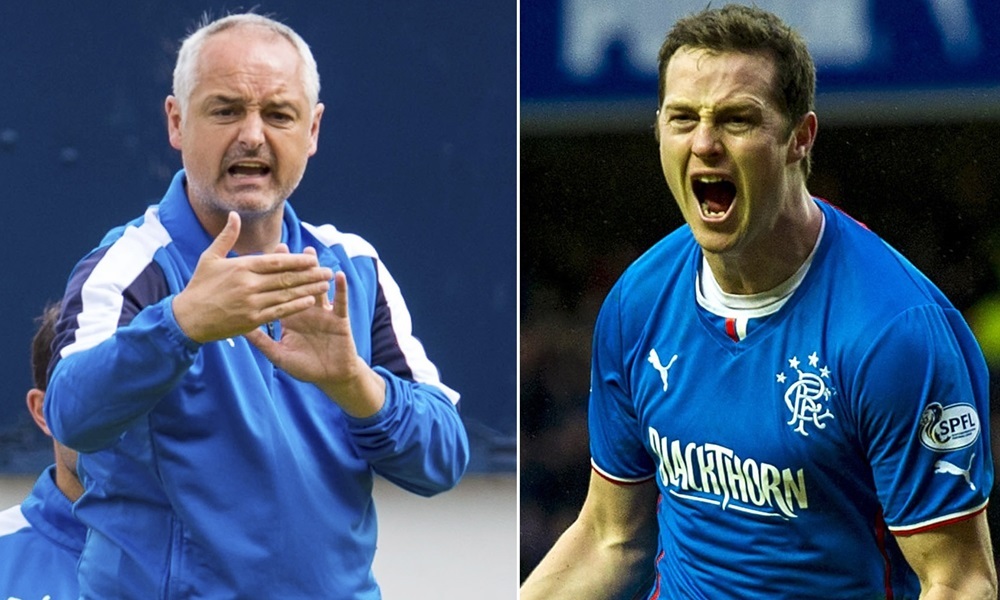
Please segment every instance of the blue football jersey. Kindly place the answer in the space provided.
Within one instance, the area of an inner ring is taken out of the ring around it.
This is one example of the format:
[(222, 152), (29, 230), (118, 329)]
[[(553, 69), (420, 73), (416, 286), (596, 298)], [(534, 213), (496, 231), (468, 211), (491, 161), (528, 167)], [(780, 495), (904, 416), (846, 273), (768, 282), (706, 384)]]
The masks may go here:
[(661, 493), (656, 513), (660, 532), (655, 584), (648, 598), (917, 598), (920, 586), (891, 535), (907, 535), (969, 517), (985, 509), (993, 477), (988, 428), (987, 368), (978, 344), (960, 314), (924, 275), (871, 231), (819, 199), (825, 226), (809, 267), (797, 289), (775, 313), (742, 324), (743, 336), (734, 336), (733, 322), (699, 304), (696, 284), (703, 254), (686, 225), (666, 237), (630, 266), (607, 297), (595, 326), (589, 420), (593, 468), (610, 481), (626, 483), (655, 479)]

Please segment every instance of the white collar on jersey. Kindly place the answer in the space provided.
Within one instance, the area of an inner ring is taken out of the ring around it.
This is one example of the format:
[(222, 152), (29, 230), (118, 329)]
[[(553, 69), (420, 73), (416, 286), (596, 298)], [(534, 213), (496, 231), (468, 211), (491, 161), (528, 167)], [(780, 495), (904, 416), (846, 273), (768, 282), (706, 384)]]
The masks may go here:
[(696, 280), (696, 291), (698, 304), (715, 315), (726, 318), (758, 318), (773, 314), (782, 307), (797, 289), (808, 272), (824, 234), (826, 221), (823, 214), (821, 228), (814, 247), (805, 261), (792, 276), (771, 290), (754, 294), (745, 295), (729, 294), (721, 289), (704, 256)]

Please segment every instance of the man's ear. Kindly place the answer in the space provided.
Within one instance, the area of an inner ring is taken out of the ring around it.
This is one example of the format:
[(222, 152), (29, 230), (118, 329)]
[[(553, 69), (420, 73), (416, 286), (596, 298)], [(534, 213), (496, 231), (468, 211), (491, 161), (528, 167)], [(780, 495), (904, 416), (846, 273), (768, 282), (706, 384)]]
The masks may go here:
[(325, 106), (321, 103), (317, 103), (312, 112), (312, 121), (310, 127), (310, 146), (309, 155), (310, 157), (314, 155), (318, 149), (318, 139), (321, 120), (324, 113)]
[(36, 424), (45, 434), (51, 437), (51, 432), (48, 427), (43, 412), (43, 408), (45, 392), (37, 388), (32, 388), (27, 392), (26, 401), (28, 410)]
[(166, 116), (168, 131), (168, 139), (171, 146), (177, 150), (181, 150), (181, 120), (182, 122), (180, 102), (172, 94), (165, 99), (164, 108)]
[(789, 164), (803, 160), (807, 157), (815, 141), (817, 132), (818, 124), (817, 118), (815, 112), (808, 112), (800, 121), (793, 130), (790, 141), (787, 160)]

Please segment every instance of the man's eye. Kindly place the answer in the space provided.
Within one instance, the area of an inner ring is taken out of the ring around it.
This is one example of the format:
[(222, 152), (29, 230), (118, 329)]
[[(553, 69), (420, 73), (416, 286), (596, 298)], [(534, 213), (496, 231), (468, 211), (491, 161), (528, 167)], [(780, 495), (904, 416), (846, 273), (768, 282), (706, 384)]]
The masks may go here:
[(746, 129), (753, 125), (753, 121), (750, 117), (742, 115), (735, 115), (726, 119), (725, 123), (728, 128), (735, 129)]

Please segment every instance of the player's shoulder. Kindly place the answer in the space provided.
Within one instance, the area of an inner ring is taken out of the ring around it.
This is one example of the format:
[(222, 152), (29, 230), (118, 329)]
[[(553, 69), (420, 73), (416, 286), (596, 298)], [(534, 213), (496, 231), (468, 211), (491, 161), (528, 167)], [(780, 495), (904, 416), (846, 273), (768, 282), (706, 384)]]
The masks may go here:
[(15, 505), (0, 512), (0, 536), (4, 536), (13, 533), (30, 526), (30, 524), (24, 516), (23, 512), (20, 505)]
[(378, 254), (373, 245), (360, 235), (342, 231), (331, 224), (314, 225), (303, 221), (301, 224), (304, 230), (319, 243), (329, 248), (341, 247), (349, 258), (363, 257), (378, 258)]
[(140, 273), (149, 269), (163, 248), (171, 243), (171, 235), (159, 220), (157, 206), (152, 206), (143, 215), (123, 225), (110, 229), (98, 244), (79, 260), (74, 267), (72, 280), (79, 283), (90, 280), (100, 268), (99, 278), (109, 281), (114, 281), (117, 286), (129, 286)]
[(683, 225), (655, 243), (628, 266), (619, 278), (615, 286), (622, 296), (632, 299), (641, 300), (649, 294), (656, 295), (665, 289), (676, 290), (679, 285), (689, 284), (693, 287), (695, 280), (697, 266), (701, 255), (700, 249), (688, 225)]
[[(831, 204), (822, 202), (827, 218), (827, 227), (831, 240), (827, 251), (836, 258), (824, 261), (826, 268), (835, 272), (830, 276), (839, 282), (838, 288), (851, 284), (855, 285), (868, 304), (883, 305), (889, 308), (903, 309), (919, 305), (939, 305), (950, 308), (950, 304), (933, 282), (908, 259), (878, 234), (867, 226)], [(879, 290), (891, 290), (891, 293), (873, 293)]]
[(96, 248), (104, 248), (116, 244), (124, 243), (139, 246), (147, 246), (151, 244), (155, 247), (163, 246), (170, 242), (171, 236), (160, 218), (160, 205), (150, 205), (143, 214), (123, 224), (114, 227), (108, 230)]

